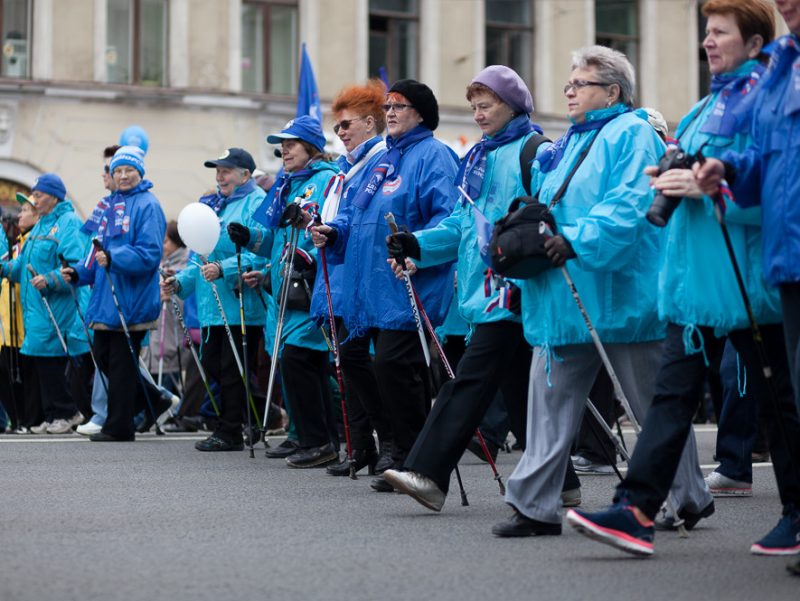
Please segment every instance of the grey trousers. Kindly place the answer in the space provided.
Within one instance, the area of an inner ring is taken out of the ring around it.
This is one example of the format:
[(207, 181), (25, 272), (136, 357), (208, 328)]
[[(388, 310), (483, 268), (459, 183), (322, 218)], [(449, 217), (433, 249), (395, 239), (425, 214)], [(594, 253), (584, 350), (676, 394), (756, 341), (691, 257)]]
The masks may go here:
[[(550, 362), (549, 379), (552, 385), (548, 385), (547, 360), (540, 348), (534, 348), (529, 384), (526, 449), (507, 483), (506, 501), (526, 517), (548, 523), (560, 523), (562, 510), (560, 494), (570, 455), (571, 444), (579, 429), (588, 395), (602, 365), (600, 357), (592, 344), (559, 346)], [(637, 420), (641, 423), (653, 396), (656, 376), (661, 362), (661, 342), (610, 344), (604, 346)], [(700, 471), (695, 438), (689, 435), (670, 494), (675, 508), (698, 512), (713, 501)]]

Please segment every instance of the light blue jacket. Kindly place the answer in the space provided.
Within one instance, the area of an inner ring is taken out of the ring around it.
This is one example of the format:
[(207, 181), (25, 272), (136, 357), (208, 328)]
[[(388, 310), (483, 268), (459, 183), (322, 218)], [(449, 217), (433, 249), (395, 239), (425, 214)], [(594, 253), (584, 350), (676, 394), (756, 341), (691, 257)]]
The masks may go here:
[[(106, 239), (103, 244), (111, 256), (110, 272), (122, 311), (129, 327), (141, 324), (149, 324), (157, 319), (160, 311), (159, 275), (158, 270), (163, 250), (163, 240), (166, 228), (166, 219), (157, 198), (151, 192), (137, 188), (126, 194), (125, 231), (114, 237)], [(88, 266), (84, 261), (73, 265), (79, 276), (78, 286), (93, 285), (85, 317), (88, 324), (118, 330), (122, 327), (112, 296), (106, 270), (92, 260)], [(143, 180), (142, 184), (149, 184), (148, 180)]]
[[(58, 255), (63, 254), (67, 260), (78, 261), (87, 253), (90, 237), (80, 232), (82, 223), (75, 213), (71, 201), (65, 200), (57, 203), (49, 214), (42, 216), (32, 229), (21, 249), (19, 256), (3, 265), (3, 275), (21, 284), (20, 293), (25, 331), (21, 352), (26, 355), (55, 357), (64, 356), (64, 352), (41, 296), (46, 298), (72, 355), (87, 353), (89, 349), (68, 285), (59, 274), (61, 266)], [(32, 265), (38, 275), (44, 276), (48, 286), (40, 292), (30, 284), (32, 277), (27, 266)], [(84, 311), (88, 298), (88, 290), (81, 290), (78, 295)]]
[[(596, 330), (604, 343), (625, 343), (649, 341), (664, 338), (664, 327), (657, 315), (657, 274), (660, 258), (660, 230), (646, 221), (645, 214), (652, 200), (648, 177), (643, 174), (644, 167), (656, 164), (665, 147), (651, 126), (631, 112), (619, 115), (598, 131), (589, 131), (573, 135), (559, 164), (549, 173), (540, 173), (538, 160), (534, 160), (532, 168), (532, 189), (543, 204), (549, 204), (583, 150), (594, 136), (599, 136), (571, 181), (564, 196), (553, 210), (558, 232), (570, 242), (577, 256), (566, 265)], [(522, 316), (526, 339), (533, 346), (551, 346), (591, 343), (591, 336), (566, 283), (560, 269), (550, 269), (531, 279), (521, 281)], [(587, 112), (587, 120), (602, 118), (620, 111), (617, 105), (608, 109)]]
[[(713, 201), (708, 197), (701, 199), (683, 199), (668, 223), (666, 243), (659, 278), (659, 315), (667, 321), (681, 325), (712, 326), (720, 336), (729, 331), (748, 327), (749, 323), (720, 227), (714, 215)], [(780, 323), (780, 302), (777, 289), (768, 287), (762, 278), (761, 217), (759, 208), (743, 209), (729, 203), (725, 218), (737, 261), (741, 270), (755, 315), (759, 323)], [(705, 157), (718, 157), (727, 150), (740, 151), (749, 144), (750, 138), (746, 131), (731, 138), (699, 132), (715, 105), (718, 92), (694, 106), (677, 127), (677, 135), (684, 150), (694, 154), (701, 147)]]
[[(238, 278), (236, 249), (227, 232), (227, 223), (238, 222), (250, 226), (256, 225), (251, 217), (266, 195), (258, 185), (251, 184), (253, 190), (245, 196), (229, 203), (219, 212), (220, 226), (220, 237), (214, 249), (206, 259), (210, 262), (219, 262), (222, 267), (222, 277), (214, 281), (228, 324), (232, 326), (241, 324), (239, 300), (234, 290), (238, 288)], [(190, 261), (185, 269), (175, 276), (180, 285), (179, 296), (184, 299), (194, 293), (196, 298), (198, 319), (202, 327), (223, 326), (223, 321), (210, 283), (203, 278), (200, 268), (195, 261)], [(265, 322), (265, 311), (256, 291), (245, 286), (244, 299), (245, 323), (249, 326), (263, 326)], [(261, 270), (264, 266), (265, 260), (245, 250), (242, 253), (242, 271)]]
[[(251, 230), (251, 239), (248, 248), (259, 255), (270, 258), (271, 268), (267, 274), (271, 279), (273, 297), (277, 304), (283, 280), (281, 258), (288, 243), (291, 228), (266, 229), (260, 224), (247, 223)], [(297, 179), (292, 181), (287, 199), (291, 203), (297, 196), (302, 196), (305, 203), (318, 203), (320, 211), (324, 205), (325, 193), (339, 173), (338, 167), (333, 163), (325, 161), (317, 161), (309, 166), (315, 173), (305, 180)], [(282, 333), (282, 343), (315, 350), (328, 350), (327, 345), (318, 325), (311, 319), (308, 312), (295, 310), (286, 310)], [(309, 254), (318, 262), (317, 251), (309, 235), (302, 231), (299, 236), (298, 247)], [(317, 262), (316, 280), (322, 280), (322, 266)], [(274, 340), (274, 331), (270, 337), (269, 332), (264, 341)], [(267, 343), (267, 350), (271, 353), (273, 347)]]
[[(384, 217), (388, 211), (393, 213), (399, 226), (407, 226), (411, 232), (433, 227), (452, 212), (457, 196), (453, 183), (458, 167), (454, 153), (438, 140), (428, 137), (406, 148), (391, 180), (385, 180), (366, 206), (353, 202), (330, 224), (339, 233), (328, 253), (329, 262), (344, 262), (343, 278), (342, 317), (349, 332), (354, 333), (370, 328), (412, 331), (416, 328), (404, 283), (396, 278), (387, 263), (386, 237), (391, 233)], [(427, 315), (435, 327), (442, 323), (451, 301), (453, 263), (419, 270), (412, 278)]]
[[(486, 307), (499, 296), (492, 286), (490, 297), (485, 294), (485, 274), (487, 266), (480, 256), (474, 209), (467, 201), (460, 197), (452, 214), (443, 220), (434, 228), (415, 233), (421, 248), (420, 268), (457, 259), (458, 285), (458, 308), (462, 317), (471, 325), (502, 320), (520, 321), (519, 317), (504, 308), (498, 307), (486, 313)], [(503, 217), (514, 199), (528, 194), (523, 187), (520, 172), (519, 156), (523, 145), (530, 138), (530, 134), (487, 153), (486, 168), (480, 195), (472, 200), (491, 224)]]
[[(790, 68), (771, 85), (766, 85), (766, 78), (757, 93), (751, 126), (751, 144), (740, 152), (731, 151), (723, 153), (722, 160), (732, 164), (738, 173), (732, 184), (737, 203), (743, 206), (761, 204), (763, 229), (763, 255), (764, 275), (771, 285), (800, 281), (800, 180), (800, 110), (787, 111), (787, 99), (794, 93), (796, 107), (800, 109), (799, 90), (792, 87), (792, 76), (799, 66), (796, 61), (794, 68)], [(791, 34), (799, 45), (799, 36)]]

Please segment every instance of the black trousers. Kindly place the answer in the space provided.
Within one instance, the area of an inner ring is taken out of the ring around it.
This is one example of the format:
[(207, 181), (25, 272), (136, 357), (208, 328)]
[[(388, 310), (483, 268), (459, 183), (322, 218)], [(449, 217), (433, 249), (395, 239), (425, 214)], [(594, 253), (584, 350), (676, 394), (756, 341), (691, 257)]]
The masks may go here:
[(281, 377), (298, 436), (299, 445), (303, 448), (317, 447), (331, 442), (338, 449), (338, 435), (333, 410), (328, 374), (328, 351), (321, 351), (285, 344), (280, 359)]
[[(657, 378), (655, 396), (647, 415), (624, 481), (617, 488), (618, 497), (623, 494), (652, 520), (667, 495), (675, 475), (685, 442), (691, 431), (692, 419), (696, 410), (705, 367), (702, 353), (685, 355), (682, 326), (668, 324), (662, 365)], [(773, 375), (774, 387), (777, 393), (776, 407), (763, 376), (755, 344), (749, 330), (737, 330), (729, 333), (729, 339), (747, 367), (752, 387), (768, 429), (769, 444), (780, 497), (783, 504), (793, 503), (800, 507), (800, 481), (796, 470), (800, 460), (800, 422), (792, 391), (782, 325), (760, 326)], [(712, 328), (700, 328), (706, 342), (715, 341)]]
[(340, 359), (346, 393), (346, 401), (353, 449), (374, 449), (375, 444), (372, 432), (376, 432), (381, 443), (393, 440), (387, 410), (382, 401), (370, 351), (370, 345), (377, 334), (348, 338), (349, 334), (345, 326), (339, 325), (338, 332), (341, 352)]
[(95, 330), (94, 343), (95, 354), (99, 369), (106, 375), (108, 382), (108, 399), (107, 418), (102, 430), (106, 434), (119, 438), (128, 438), (134, 436), (134, 416), (145, 406), (144, 396), (137, 373), (138, 365), (138, 356), (145, 331), (131, 331), (130, 335), (137, 362), (132, 358), (124, 331)]
[(75, 415), (77, 408), (69, 387), (66, 375), (68, 361), (67, 357), (56, 357), (30, 356), (33, 366), (33, 370), (39, 382), (39, 391), (43, 410), (46, 421), (50, 422), (60, 419), (70, 419)]
[[(220, 389), (220, 393), (216, 400), (220, 410), (220, 414), (215, 435), (232, 443), (242, 442), (242, 426), (245, 415), (244, 411), (249, 410), (244, 383), (226, 332), (224, 326), (211, 326), (202, 328), (201, 362), (208, 377), (218, 382)], [(243, 357), (241, 327), (231, 327), (231, 333), (241, 361), (247, 361), (252, 374), (257, 349), (261, 342), (261, 326), (245, 326), (248, 344), (247, 357)]]
[(798, 411), (800, 411), (800, 283), (789, 283), (780, 285), (780, 292), (784, 329), (785, 343)]
[(89, 353), (73, 356), (73, 360), (68, 363), (67, 374), (71, 395), (75, 402), (77, 408), (87, 419), (92, 415), (91, 404), (91, 394), (94, 371), (94, 366)]
[(22, 384), (22, 371), (21, 362), (23, 358), (17, 347), (3, 346), (0, 350), (0, 400), (4, 407), (15, 427), (37, 425), (42, 422), (43, 418), (35, 423), (29, 423), (24, 398), (24, 392)]
[(521, 420), (525, 423), (528, 381), (532, 351), (524, 338), (521, 324), (509, 321), (500, 321), (477, 326), (456, 371), (456, 378), (443, 385), (422, 430), (404, 464), (406, 469), (420, 473), (432, 479), (442, 491), (448, 492), (451, 475), (499, 388), (512, 420)]

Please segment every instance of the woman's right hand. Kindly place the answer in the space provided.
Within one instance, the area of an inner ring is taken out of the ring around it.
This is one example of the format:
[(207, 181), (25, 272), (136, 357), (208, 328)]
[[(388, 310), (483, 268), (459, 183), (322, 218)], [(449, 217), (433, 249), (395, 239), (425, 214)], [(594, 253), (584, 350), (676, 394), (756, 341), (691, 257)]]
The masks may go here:
[(320, 225), (311, 227), (312, 242), (316, 248), (324, 248), (328, 243), (330, 238), (335, 238), (335, 230), (331, 226), (325, 225)]

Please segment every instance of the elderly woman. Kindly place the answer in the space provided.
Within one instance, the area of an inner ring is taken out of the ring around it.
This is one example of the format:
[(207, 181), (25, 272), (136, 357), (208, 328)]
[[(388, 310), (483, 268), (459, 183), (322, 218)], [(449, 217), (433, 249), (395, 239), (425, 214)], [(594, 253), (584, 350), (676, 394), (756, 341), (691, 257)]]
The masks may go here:
[[(530, 139), (535, 144), (544, 142), (540, 128), (529, 121), (533, 106), (530, 91), (517, 73), (505, 66), (493, 65), (482, 70), (467, 87), (466, 96), (483, 136), (463, 160), (456, 182), (466, 193), (450, 216), (433, 228), (414, 233), (397, 233), (389, 241), (390, 253), (399, 259), (410, 257), (419, 268), (458, 260), (458, 310), (474, 331), (458, 366), (456, 378), (443, 386), (422, 431), (403, 466), (404, 471), (388, 470), (384, 477), (394, 486), (435, 512), (441, 509), (449, 487), (450, 477), (499, 387), (511, 418), (522, 424), (516, 431), (524, 429), (531, 348), (525, 339), (520, 318), (512, 309), (499, 303), (499, 286), (493, 284), (488, 295), (485, 291), (486, 251), (480, 243), (481, 223), (492, 223), (504, 216), (513, 199), (527, 194), (521, 178), (520, 156)], [(573, 473), (571, 488), (578, 489), (578, 482)], [(399, 274), (401, 270), (394, 262), (395, 271)]]
[[(569, 263), (569, 270), (625, 392), (639, 416), (650, 397), (664, 329), (657, 316), (655, 292), (659, 252), (658, 231), (643, 218), (651, 197), (644, 168), (662, 155), (663, 146), (654, 129), (632, 111), (635, 78), (632, 66), (622, 53), (596, 45), (574, 52), (571, 76), (564, 89), (571, 125), (566, 135), (539, 153), (532, 167), (532, 188), (539, 201), (549, 206), (556, 223), (556, 234), (546, 241), (547, 253), (556, 268)], [(557, 484), (562, 482), (570, 459), (570, 446), (580, 425), (587, 397), (603, 364), (560, 270), (550, 269), (521, 284), (523, 325), (527, 341), (535, 347), (530, 370), (527, 448), (508, 482), (506, 501), (515, 509), (511, 519), (492, 528), (497, 536), (560, 535), (562, 502)]]
[[(366, 336), (351, 335), (341, 323), (344, 266), (340, 263), (328, 265), (333, 310), (339, 324), (338, 338), (340, 343), (342, 369), (347, 389), (346, 396), (348, 416), (353, 450), (353, 461), (356, 471), (368, 466), (370, 473), (386, 470), (391, 464), (391, 434), (385, 408), (382, 404), (370, 354), (371, 339)], [(336, 161), (343, 174), (342, 190), (339, 202), (329, 201), (323, 206), (322, 221), (331, 221), (350, 204), (376, 165), (385, 157), (386, 145), (381, 136), (387, 124), (382, 106), (385, 101), (385, 86), (380, 80), (372, 80), (365, 85), (346, 86), (333, 100), (332, 109), (335, 121), (334, 131), (344, 145), (346, 152)], [(312, 318), (321, 323), (328, 323), (327, 297), (323, 277), (317, 277), (311, 308)], [(349, 462), (345, 462), (327, 468), (327, 473), (336, 477), (349, 474)], [(377, 432), (380, 451), (380, 462), (372, 432)]]
[[(683, 198), (670, 223), (665, 266), (661, 275), (661, 309), (669, 322), (662, 366), (657, 379), (657, 392), (625, 479), (619, 486), (612, 507), (596, 514), (571, 513), (567, 520), (586, 535), (631, 553), (646, 555), (653, 553), (652, 519), (665, 497), (702, 390), (704, 360), (698, 349), (720, 343), (716, 336), (725, 332), (749, 369), (749, 385), (755, 385), (769, 433), (770, 449), (784, 511), (778, 525), (750, 548), (755, 554), (782, 555), (800, 552), (800, 481), (795, 466), (800, 454), (800, 426), (794, 407), (786, 356), (781, 345), (782, 331), (777, 321), (774, 295), (765, 290), (758, 264), (760, 260), (759, 215), (729, 207), (725, 218), (756, 314), (771, 325), (762, 326), (764, 344), (768, 352), (778, 399), (773, 399), (762, 373), (757, 349), (747, 328), (748, 320), (742, 304), (731, 302), (740, 296), (719, 229), (713, 217), (713, 200), (702, 195), (689, 170), (671, 170), (656, 179), (656, 189), (679, 199)], [(694, 107), (678, 128), (679, 141), (685, 150), (719, 156), (727, 150), (742, 150), (752, 142), (749, 132), (750, 116), (740, 110), (754, 72), (763, 71), (757, 63), (762, 47), (775, 33), (771, 5), (760, 1), (712, 0), (702, 7), (708, 18), (705, 46), (713, 78), (711, 95)], [(692, 341), (695, 348), (688, 348), (684, 341)]]
[[(314, 228), (315, 245), (328, 248), (330, 262), (344, 262), (342, 281), (342, 320), (351, 335), (368, 336), (375, 344), (375, 369), (381, 398), (388, 408), (393, 439), (393, 459), (395, 467), (402, 465), (424, 423), (431, 396), (428, 372), (405, 286), (396, 279), (388, 266), (385, 239), (390, 232), (384, 216), (388, 211), (394, 214), (399, 225), (414, 231), (431, 228), (451, 213), (457, 194), (452, 184), (458, 168), (454, 152), (432, 137), (439, 120), (437, 100), (428, 86), (413, 80), (400, 80), (389, 89), (384, 106), (388, 130), (387, 153), (369, 173), (351, 203), (331, 222)], [(451, 299), (452, 264), (421, 269), (414, 276), (415, 286), (430, 319), (436, 326), (443, 321)], [(392, 491), (383, 478), (377, 478), (372, 487), (380, 491)]]

